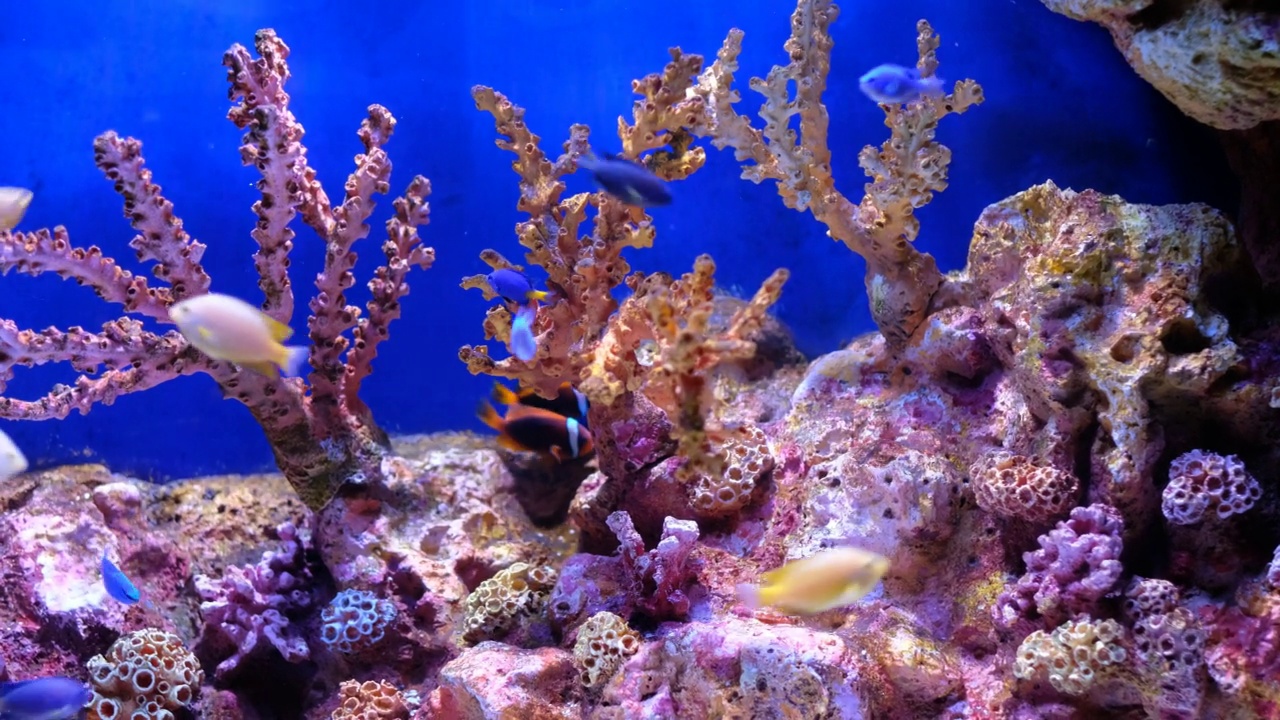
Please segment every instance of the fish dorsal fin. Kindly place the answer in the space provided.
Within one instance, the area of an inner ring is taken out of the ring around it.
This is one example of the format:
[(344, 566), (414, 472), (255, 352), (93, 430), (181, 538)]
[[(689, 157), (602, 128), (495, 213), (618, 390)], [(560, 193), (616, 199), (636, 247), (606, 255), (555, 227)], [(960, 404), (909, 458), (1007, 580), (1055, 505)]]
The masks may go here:
[(260, 312), (272, 338), (278, 342), (282, 342), (293, 336), (293, 331), (288, 324), (279, 321), (263, 312)]

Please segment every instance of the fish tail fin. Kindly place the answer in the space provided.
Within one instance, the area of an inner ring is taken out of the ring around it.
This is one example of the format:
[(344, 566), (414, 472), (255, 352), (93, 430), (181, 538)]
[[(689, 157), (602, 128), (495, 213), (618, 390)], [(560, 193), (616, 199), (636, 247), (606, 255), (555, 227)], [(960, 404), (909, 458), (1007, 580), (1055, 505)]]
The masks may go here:
[(476, 412), (478, 418), (485, 424), (491, 428), (499, 432), (503, 432), (505, 428), (505, 422), (494, 407), (489, 403), (485, 401), (481, 401)]
[(736, 586), (736, 593), (739, 600), (743, 605), (754, 611), (760, 608), (762, 604), (761, 596), (759, 586), (747, 583), (743, 583)]
[(499, 383), (495, 382), (491, 394), (491, 398), (497, 403), (504, 405), (514, 405), (519, 403), (519, 396), (509, 388)]
[(530, 362), (536, 354), (537, 348), (537, 343), (533, 333), (532, 324), (536, 316), (536, 310), (531, 308), (522, 308), (517, 312), (512, 324), (510, 341), (512, 353), (523, 362)]
[(310, 353), (310, 348), (306, 346), (286, 346), (282, 359), (279, 365), (281, 372), (287, 377), (297, 377), (301, 375), (303, 368), (308, 361)]
[(527, 294), (529, 300), (535, 302), (540, 301), (544, 301), (549, 297), (549, 293), (547, 291), (537, 290), (529, 290)]
[(933, 95), (945, 95), (944, 85), (945, 81), (940, 77), (934, 75), (920, 79), (920, 86), (922, 93)]

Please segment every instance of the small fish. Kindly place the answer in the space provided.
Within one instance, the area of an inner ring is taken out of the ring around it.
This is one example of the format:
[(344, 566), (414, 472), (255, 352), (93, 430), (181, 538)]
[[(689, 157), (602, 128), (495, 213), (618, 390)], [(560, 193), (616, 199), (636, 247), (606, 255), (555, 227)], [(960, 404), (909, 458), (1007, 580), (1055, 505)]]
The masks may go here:
[(83, 710), (93, 696), (85, 684), (70, 677), (52, 676), (18, 682), (0, 683), (0, 718), (7, 720), (63, 720), (70, 717), (83, 717)]
[(127, 605), (133, 605), (141, 599), (141, 593), (134, 583), (124, 574), (122, 570), (109, 559), (105, 548), (101, 560), (101, 570), (104, 586), (108, 594), (116, 600)]
[(33, 193), (25, 188), (9, 187), (0, 187), (0, 231), (11, 230), (21, 221), (33, 197)]
[(762, 575), (762, 585), (743, 584), (737, 587), (739, 599), (753, 610), (762, 606), (770, 606), (789, 614), (805, 615), (814, 614), (852, 603), (867, 594), (881, 579), (890, 566), (887, 558), (874, 552), (852, 547), (839, 547), (823, 551), (813, 556), (788, 563)]
[(924, 95), (942, 95), (943, 80), (935, 76), (921, 78), (918, 70), (891, 64), (883, 64), (869, 71), (859, 79), (859, 86), (862, 92), (879, 104), (890, 105), (897, 105), (910, 102)]
[(621, 157), (592, 154), (578, 157), (578, 165), (592, 173), (595, 181), (605, 192), (625, 203), (642, 208), (667, 205), (672, 201), (672, 195), (666, 182), (659, 178), (645, 167)]
[(477, 414), (484, 423), (499, 432), (498, 443), (501, 447), (515, 451), (530, 451), (550, 454), (559, 462), (588, 456), (594, 450), (591, 431), (574, 418), (563, 416), (549, 410), (517, 404), (510, 406), (505, 417), (500, 416), (493, 406), (486, 402), (482, 402)]
[(485, 278), (491, 289), (508, 301), (523, 305), (547, 299), (548, 295), (546, 291), (535, 290), (529, 278), (522, 273), (510, 268), (503, 268), (488, 274)]
[(526, 389), (516, 393), (500, 383), (495, 383), (491, 396), (494, 401), (506, 406), (520, 405), (548, 410), (562, 416), (574, 419), (586, 427), (589, 405), (587, 397), (566, 381), (559, 386), (556, 397), (551, 399), (543, 398), (531, 389)]
[(515, 357), (526, 363), (532, 360), (536, 354), (537, 344), (533, 329), (533, 323), (536, 318), (536, 306), (522, 306), (516, 312), (512, 324), (510, 339), (512, 352)]
[(0, 482), (7, 480), (12, 477), (26, 471), (29, 465), (26, 457), (6, 433), (0, 430)]
[(286, 346), (281, 343), (293, 334), (287, 325), (272, 318), (254, 306), (235, 297), (214, 293), (209, 293), (178, 302), (169, 309), (170, 318), (192, 345), (212, 358), (233, 362), (270, 377), (275, 377), (277, 367), (288, 377), (298, 376), (308, 359), (309, 349), (304, 346)]

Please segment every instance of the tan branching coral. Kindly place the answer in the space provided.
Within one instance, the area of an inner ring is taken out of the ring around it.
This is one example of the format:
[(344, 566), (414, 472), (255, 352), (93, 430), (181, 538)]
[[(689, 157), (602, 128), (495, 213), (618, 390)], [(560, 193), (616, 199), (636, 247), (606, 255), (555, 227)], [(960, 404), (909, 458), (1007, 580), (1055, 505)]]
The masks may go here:
[[(950, 150), (934, 140), (937, 125), (944, 115), (963, 112), (984, 100), (981, 86), (971, 80), (956, 81), (951, 94), (922, 97), (903, 106), (882, 106), (892, 135), (880, 148), (864, 147), (858, 161), (871, 180), (860, 203), (855, 203), (836, 190), (827, 141), (829, 118), (823, 102), (833, 42), (828, 29), (840, 11), (830, 0), (800, 0), (792, 17), (792, 34), (784, 46), (791, 62), (784, 66), (775, 66), (765, 78), (753, 78), (749, 86), (767, 98), (759, 113), (766, 125), (758, 129), (732, 107), (741, 97), (732, 86), (744, 35), (739, 29), (731, 31), (712, 66), (701, 74), (694, 92), (705, 98), (706, 114), (692, 130), (694, 134), (710, 136), (716, 148), (734, 147), (736, 160), (749, 161), (741, 176), (754, 182), (773, 179), (787, 207), (808, 211), (828, 227), (828, 234), (865, 258), (868, 266), (866, 281), (873, 317), (890, 344), (900, 345), (924, 319), (931, 298), (943, 279), (932, 257), (913, 248), (920, 227), (913, 211), (931, 201), (933, 193), (946, 189)], [(939, 40), (927, 21), (917, 23), (918, 70), (923, 78), (936, 75)], [(799, 114), (799, 135), (791, 127), (792, 117)]]

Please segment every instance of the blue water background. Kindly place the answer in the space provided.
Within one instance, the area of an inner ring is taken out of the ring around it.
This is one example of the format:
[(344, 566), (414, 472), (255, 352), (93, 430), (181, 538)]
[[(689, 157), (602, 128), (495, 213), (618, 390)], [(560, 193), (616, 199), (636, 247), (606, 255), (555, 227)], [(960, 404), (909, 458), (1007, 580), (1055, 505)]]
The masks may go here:
[[(462, 276), (485, 271), (476, 254), (488, 246), (520, 259), (513, 233), (517, 188), (510, 155), (495, 147), (492, 118), (475, 110), (468, 90), (476, 83), (492, 85), (528, 109), (527, 120), (549, 154), (558, 154), (571, 122), (589, 123), (600, 150), (616, 149), (615, 118), (631, 113), (630, 80), (661, 69), (672, 45), (713, 58), (730, 26), (745, 30), (739, 110), (754, 114), (760, 99), (745, 82), (783, 61), (792, 2), (691, 2), (683, 9), (640, 2), (199, 2), (31, 2), (14, 4), (0, 25), (0, 129), (6, 139), (0, 184), (28, 186), (37, 193), (22, 229), (65, 224), (77, 245), (98, 245), (138, 272), (119, 198), (93, 164), (92, 139), (107, 128), (142, 139), (147, 162), (190, 233), (209, 246), (203, 261), (217, 291), (260, 299), (251, 263), (255, 171), (239, 163), (240, 132), (228, 121), (223, 52), (234, 42), (251, 46), (255, 29), (273, 26), (290, 47), (292, 109), (305, 127), (308, 157), (331, 197), (339, 196), (359, 145), (355, 132), (370, 102), (386, 105), (400, 121), (388, 149), (394, 163), (392, 190), (398, 194), (417, 172), (433, 181), (431, 222), (423, 234), (439, 255), (433, 270), (411, 274), (412, 292), (362, 394), (392, 433), (480, 427), (471, 413), (491, 381), (469, 375), (455, 356), (460, 345), (478, 342), (486, 304), (479, 293), (458, 288)], [(1232, 212), (1236, 191), (1211, 133), (1183, 116), (1129, 69), (1104, 30), (1057, 16), (1033, 0), (848, 2), (832, 31), (836, 41), (827, 96), (837, 186), (856, 200), (865, 180), (855, 160), (860, 147), (884, 141), (883, 113), (857, 90), (856, 77), (879, 62), (914, 63), (915, 20), (926, 16), (941, 35), (941, 74), (949, 80), (972, 77), (984, 85), (988, 101), (964, 115), (945, 118), (937, 137), (954, 151), (950, 188), (919, 214), (924, 228), (917, 246), (935, 255), (945, 271), (963, 266), (973, 223), (984, 206), (1049, 178), (1064, 187), (1097, 189), (1147, 203), (1204, 201)], [(659, 233), (655, 248), (630, 254), (639, 270), (681, 272), (703, 251), (716, 256), (720, 284), (749, 293), (777, 265), (793, 274), (778, 311), (808, 354), (826, 352), (871, 328), (862, 281), (863, 263), (807, 215), (784, 208), (771, 183), (757, 186), (740, 179), (731, 152), (708, 148), (708, 166), (678, 187), (674, 205), (654, 211)], [(2, 423), (38, 466), (97, 459), (117, 470), (152, 478), (271, 468), (269, 447), (245, 407), (223, 399), (212, 379), (198, 374), (58, 422)], [(48, 275), (37, 279), (12, 273), (0, 280), (0, 314), (28, 327), (83, 325), (91, 330), (120, 313), (85, 289)], [(324, 253), (319, 239), (298, 221), (292, 272), (300, 310), (292, 324), (305, 337), (304, 309)], [(353, 302), (364, 303), (364, 284), (377, 264), (391, 201), (385, 198), (372, 218), (373, 233), (361, 245)], [(75, 375), (64, 365), (18, 370), (8, 394), (31, 399)], [(590, 189), (585, 177), (573, 177), (570, 192)]]

